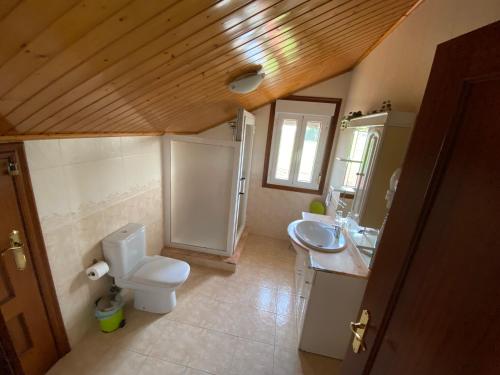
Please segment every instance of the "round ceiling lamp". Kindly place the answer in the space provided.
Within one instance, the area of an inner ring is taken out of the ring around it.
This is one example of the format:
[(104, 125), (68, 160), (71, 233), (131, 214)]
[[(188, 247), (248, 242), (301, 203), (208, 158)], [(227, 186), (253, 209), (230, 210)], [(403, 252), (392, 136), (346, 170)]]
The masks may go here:
[(230, 82), (228, 86), (230, 91), (241, 94), (245, 94), (256, 90), (263, 80), (266, 74), (260, 69), (259, 71), (245, 74), (240, 76), (236, 78), (231, 82)]

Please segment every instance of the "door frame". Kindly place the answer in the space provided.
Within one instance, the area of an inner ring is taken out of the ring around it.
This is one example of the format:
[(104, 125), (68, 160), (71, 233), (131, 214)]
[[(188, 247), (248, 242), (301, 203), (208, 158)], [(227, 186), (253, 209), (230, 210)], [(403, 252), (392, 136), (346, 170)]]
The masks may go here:
[[(14, 182), (19, 199), (19, 205), (24, 223), (26, 238), (29, 242), (30, 256), (32, 260), (35, 274), (56, 346), (57, 353), (60, 358), (70, 351), (70, 347), (62, 317), (55, 289), (37, 210), (23, 142), (0, 143), (0, 152), (10, 154), (14, 157), (20, 173), (14, 177)], [(16, 374), (23, 374), (22, 369), (11, 342), (8, 338), (8, 333), (4, 322), (0, 322), (0, 364), (9, 363)]]
[[(448, 113), (460, 113), (459, 109), (467, 96), (470, 85), (488, 78), (484, 73), (485, 68), (492, 69), (488, 56), (496, 46), (491, 43), (493, 34), (500, 35), (500, 20), (489, 25), (442, 43), (437, 47), (427, 85), (404, 163), (397, 190), (379, 246), (360, 310), (367, 309), (370, 313), (370, 319), (365, 334), (366, 350), (355, 354), (349, 346), (342, 368), (341, 374), (370, 374), (395, 309), (423, 230), (452, 152), (455, 138), (461, 124), (461, 115), (450, 117)], [(472, 56), (467, 46), (475, 46), (476, 53)], [(450, 69), (448, 62), (453, 57), (456, 64)], [(500, 70), (498, 69), (489, 76), (500, 76)], [(447, 91), (443, 93), (442, 87), (447, 87)], [(466, 76), (463, 80), (458, 78)]]

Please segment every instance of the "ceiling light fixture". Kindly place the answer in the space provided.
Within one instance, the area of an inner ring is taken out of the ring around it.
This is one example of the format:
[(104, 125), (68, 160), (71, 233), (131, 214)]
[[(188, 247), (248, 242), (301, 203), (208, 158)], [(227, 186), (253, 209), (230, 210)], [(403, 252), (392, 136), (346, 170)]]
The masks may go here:
[(240, 76), (236, 78), (231, 82), (230, 82), (228, 86), (230, 91), (241, 94), (245, 94), (254, 91), (260, 85), (264, 78), (265, 74), (261, 68), (259, 71), (245, 74)]

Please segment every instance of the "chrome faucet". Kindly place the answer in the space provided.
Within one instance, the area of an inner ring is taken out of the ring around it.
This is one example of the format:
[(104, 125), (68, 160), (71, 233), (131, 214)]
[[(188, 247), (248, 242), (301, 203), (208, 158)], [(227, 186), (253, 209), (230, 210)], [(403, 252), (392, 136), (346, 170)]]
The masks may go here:
[(340, 238), (341, 231), (341, 227), (337, 225), (334, 225), (334, 235), (337, 240)]

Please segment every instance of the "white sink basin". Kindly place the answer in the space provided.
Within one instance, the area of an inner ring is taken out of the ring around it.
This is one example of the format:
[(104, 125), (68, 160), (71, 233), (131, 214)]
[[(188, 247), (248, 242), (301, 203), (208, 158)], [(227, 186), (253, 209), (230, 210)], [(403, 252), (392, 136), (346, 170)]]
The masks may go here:
[(335, 238), (335, 230), (333, 226), (316, 221), (312, 221), (302, 220), (295, 227), (295, 233), (300, 241), (305, 245), (313, 249), (314, 250), (326, 252), (339, 252), (346, 248), (347, 244), (342, 231), (340, 233), (339, 238)]

